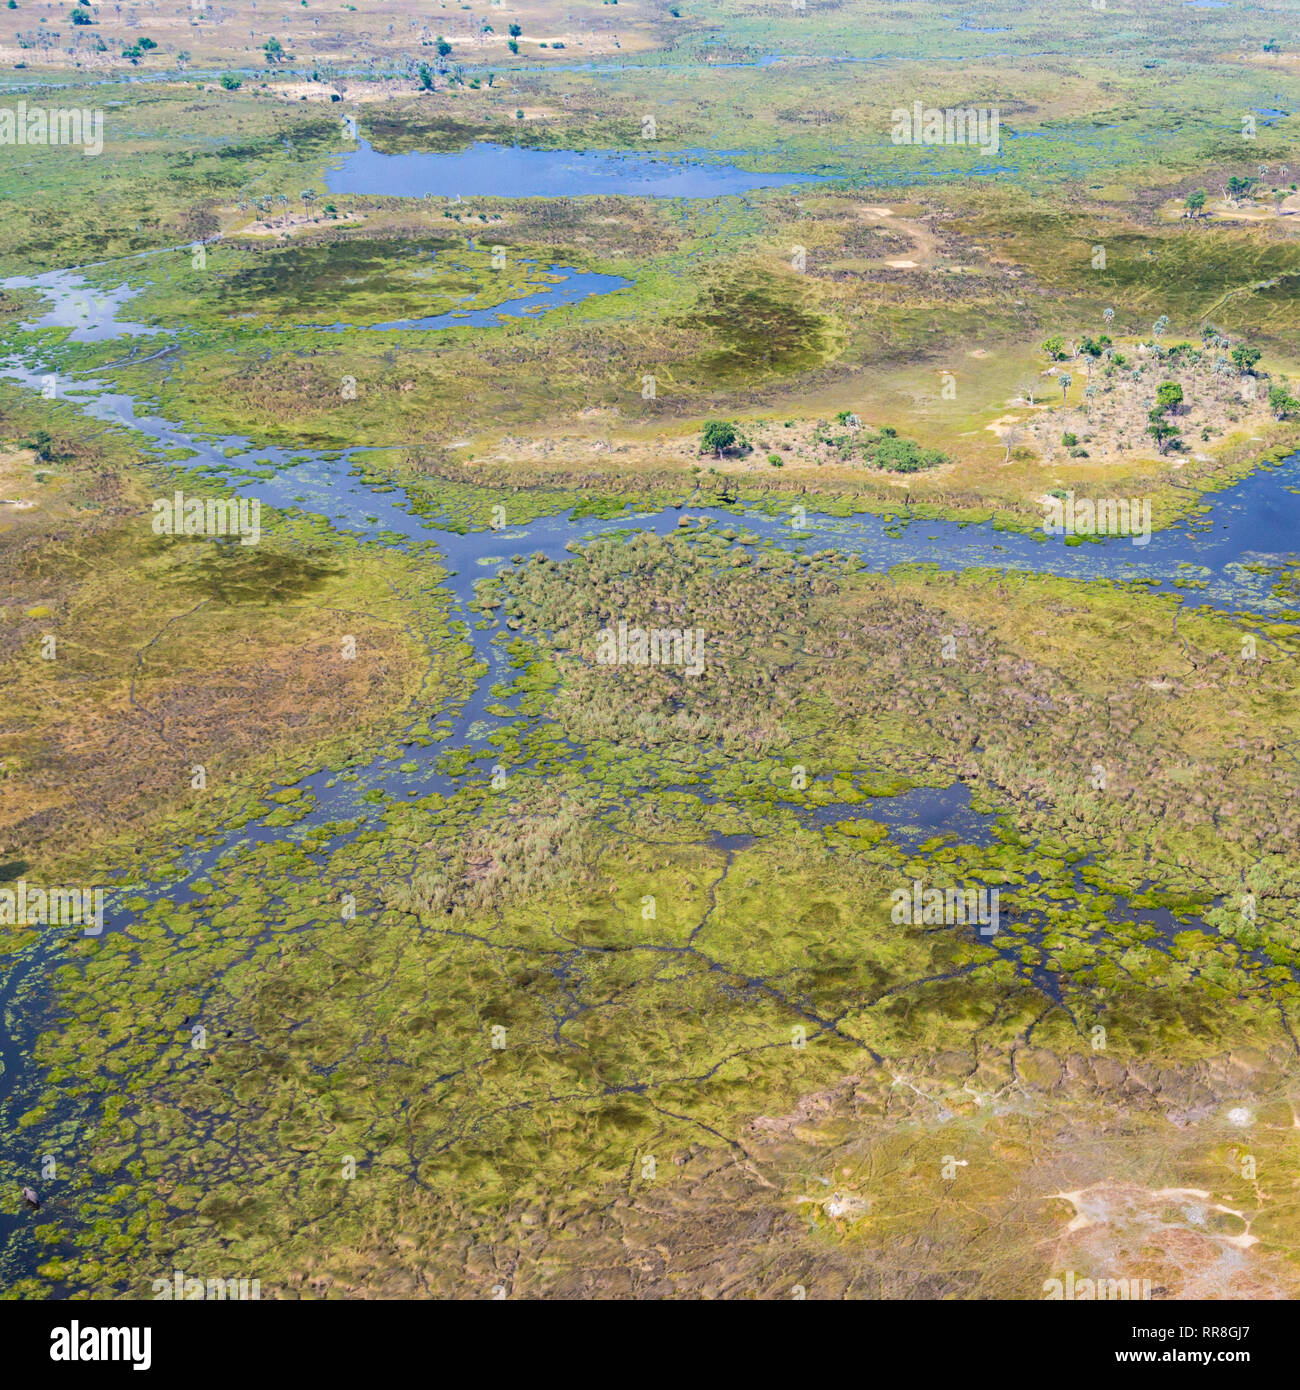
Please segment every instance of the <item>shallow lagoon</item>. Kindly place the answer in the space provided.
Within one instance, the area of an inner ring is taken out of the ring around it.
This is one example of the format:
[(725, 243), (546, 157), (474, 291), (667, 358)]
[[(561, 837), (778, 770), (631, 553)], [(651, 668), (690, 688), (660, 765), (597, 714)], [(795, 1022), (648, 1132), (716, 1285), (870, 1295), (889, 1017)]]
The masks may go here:
[(719, 160), (705, 160), (694, 150), (670, 155), (600, 151), (546, 150), (479, 142), (460, 152), (382, 154), (362, 139), (357, 150), (344, 155), (338, 168), (326, 172), (325, 181), (330, 193), (378, 196), (459, 196), (540, 197), (611, 195), (654, 197), (706, 198), (743, 193), (756, 188), (820, 181), (817, 175), (797, 173), (759, 173)]

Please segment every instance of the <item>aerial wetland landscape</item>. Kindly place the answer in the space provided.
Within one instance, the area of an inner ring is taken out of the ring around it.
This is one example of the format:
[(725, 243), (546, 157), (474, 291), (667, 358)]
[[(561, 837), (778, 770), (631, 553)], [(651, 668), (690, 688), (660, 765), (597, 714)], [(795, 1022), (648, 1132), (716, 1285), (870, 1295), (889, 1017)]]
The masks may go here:
[(0, 1291), (5, 1300), (1293, 1300), (1300, 1290), (1300, 1), (568, 0), (6, 2), (0, 22)]

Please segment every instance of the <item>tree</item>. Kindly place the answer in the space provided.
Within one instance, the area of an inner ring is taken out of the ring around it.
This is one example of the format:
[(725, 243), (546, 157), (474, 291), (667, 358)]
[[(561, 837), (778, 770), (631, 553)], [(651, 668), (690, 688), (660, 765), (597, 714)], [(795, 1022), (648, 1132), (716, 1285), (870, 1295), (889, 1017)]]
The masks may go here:
[(508, 48), (512, 54), (518, 54), (519, 50), (518, 45), (518, 41), (511, 37), (508, 41)]
[(1059, 383), (1062, 389), (1063, 405), (1065, 404), (1069, 389), (1072, 383), (1072, 376), (1068, 373), (1062, 373), (1059, 378)]
[(522, 26), (518, 23), (510, 23), (508, 26), (508, 33), (511, 38), (519, 38), (522, 34)]
[(1103, 310), (1103, 318), (1107, 328), (1111, 327), (1115, 314), (1114, 308), (1108, 307)]
[(1149, 423), (1146, 432), (1151, 435), (1157, 444), (1159, 453), (1165, 453), (1169, 443), (1177, 439), (1178, 434), (1177, 427), (1168, 420), (1160, 407), (1154, 407), (1148, 414)]
[(713, 420), (705, 423), (702, 430), (700, 452), (713, 452), (715, 457), (721, 458), (724, 450), (734, 445), (738, 437), (735, 425), (728, 421)]
[(1207, 199), (1206, 189), (1201, 188), (1194, 191), (1188, 195), (1185, 201), (1188, 215), (1195, 218), (1200, 216), (1205, 206)]
[(81, 6), (76, 6), (71, 10), (70, 15), (71, 22), (75, 26), (84, 26), (93, 24), (93, 19), (89, 10)]
[(1157, 340), (1169, 329), (1169, 318), (1165, 315), (1160, 315), (1152, 326), (1152, 333), (1153, 339)]
[(242, 79), (230, 73), (226, 73), (220, 79), (220, 84), (225, 90), (232, 91), (238, 90), (242, 85)]
[(436, 52), (441, 57), (447, 57), (452, 51), (452, 46), (443, 36), (439, 35), (436, 40)]
[(1262, 356), (1261, 350), (1244, 344), (1237, 344), (1230, 351), (1231, 360), (1243, 374), (1254, 374), (1254, 368)]
[(1054, 335), (1042, 343), (1042, 349), (1052, 361), (1062, 360), (1065, 355), (1065, 347), (1063, 338), (1059, 335)]
[(1010, 462), (1012, 448), (1020, 442), (1023, 436), (1023, 432), (1018, 425), (1013, 423), (1003, 429), (1002, 436), (1005, 447), (1004, 463)]
[(1163, 411), (1178, 407), (1185, 400), (1182, 386), (1175, 382), (1164, 382), (1158, 386), (1156, 394), (1156, 406)]
[(431, 69), (426, 65), (421, 65), (418, 70), (418, 74), (423, 90), (434, 90), (434, 75)]
[(315, 190), (309, 188), (302, 190), (299, 196), (304, 206), (305, 213), (309, 213), (311, 204), (317, 197)]
[(1268, 403), (1275, 419), (1282, 420), (1300, 410), (1300, 401), (1293, 397), (1285, 386), (1274, 384), (1269, 387), (1268, 396)]
[(284, 56), (284, 49), (277, 37), (273, 37), (264, 42), (263, 51), (268, 64), (278, 64)]
[(1234, 175), (1228, 179), (1227, 192), (1229, 197), (1234, 200), (1245, 197), (1251, 190), (1256, 181), (1253, 177)]

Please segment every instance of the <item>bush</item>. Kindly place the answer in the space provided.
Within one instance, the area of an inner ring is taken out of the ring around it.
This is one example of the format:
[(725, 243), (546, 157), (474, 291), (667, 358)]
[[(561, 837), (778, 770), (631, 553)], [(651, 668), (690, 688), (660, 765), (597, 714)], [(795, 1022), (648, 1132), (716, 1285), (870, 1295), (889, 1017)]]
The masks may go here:
[(1157, 387), (1156, 398), (1156, 405), (1158, 409), (1167, 410), (1181, 405), (1184, 399), (1184, 394), (1181, 386), (1175, 382), (1164, 382)]
[(1253, 374), (1254, 368), (1262, 356), (1261, 350), (1242, 344), (1237, 344), (1231, 349), (1230, 356), (1233, 363), (1243, 373)]
[(870, 466), (900, 473), (909, 473), (927, 470), (947, 462), (947, 456), (937, 450), (922, 450), (914, 441), (898, 437), (892, 428), (886, 426), (876, 435), (866, 435), (860, 443), (864, 459)]

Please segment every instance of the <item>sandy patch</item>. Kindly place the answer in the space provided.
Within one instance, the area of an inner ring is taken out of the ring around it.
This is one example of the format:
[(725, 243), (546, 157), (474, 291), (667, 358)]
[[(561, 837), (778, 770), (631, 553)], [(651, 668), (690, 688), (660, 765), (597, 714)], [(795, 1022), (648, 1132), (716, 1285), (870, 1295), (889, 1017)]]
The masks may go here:
[(336, 227), (355, 226), (366, 220), (366, 213), (355, 213), (335, 218), (301, 213), (287, 213), (280, 217), (273, 217), (253, 222), (228, 234), (232, 236), (288, 236), (309, 227)]

